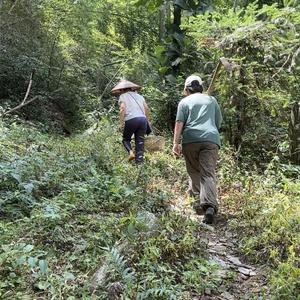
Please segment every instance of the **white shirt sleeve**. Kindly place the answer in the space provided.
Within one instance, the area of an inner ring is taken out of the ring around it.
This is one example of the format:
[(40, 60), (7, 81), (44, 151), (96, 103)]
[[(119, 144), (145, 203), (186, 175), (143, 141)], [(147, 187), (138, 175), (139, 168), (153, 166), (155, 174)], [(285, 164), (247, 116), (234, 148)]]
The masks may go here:
[(125, 98), (126, 98), (124, 94), (121, 94), (118, 101), (119, 105), (121, 102), (125, 102)]

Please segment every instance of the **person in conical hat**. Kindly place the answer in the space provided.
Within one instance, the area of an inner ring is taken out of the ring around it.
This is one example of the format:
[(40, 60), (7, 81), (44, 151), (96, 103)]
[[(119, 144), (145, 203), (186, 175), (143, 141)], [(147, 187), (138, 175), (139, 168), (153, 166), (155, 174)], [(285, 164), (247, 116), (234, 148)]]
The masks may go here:
[[(134, 160), (138, 164), (143, 163), (144, 157), (144, 142), (145, 134), (149, 134), (151, 130), (148, 119), (149, 119), (149, 108), (143, 96), (137, 93), (137, 90), (141, 89), (141, 86), (129, 81), (123, 79), (112, 89), (111, 93), (120, 97), (118, 101), (120, 110), (119, 115), (119, 127), (123, 134), (123, 144), (129, 155), (129, 161)], [(133, 134), (135, 139), (135, 154), (132, 148), (131, 141)]]
[(111, 90), (112, 94), (116, 95), (120, 95), (120, 94), (124, 93), (124, 90), (128, 90), (135, 91), (142, 89), (140, 88), (142, 87), (132, 82), (125, 79), (123, 79)]

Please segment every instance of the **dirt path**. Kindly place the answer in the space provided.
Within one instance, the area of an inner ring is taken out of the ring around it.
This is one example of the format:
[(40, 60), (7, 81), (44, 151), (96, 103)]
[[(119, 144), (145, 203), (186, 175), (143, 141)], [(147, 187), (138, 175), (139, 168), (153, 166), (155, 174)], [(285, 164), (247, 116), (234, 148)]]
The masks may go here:
[(221, 285), (215, 290), (206, 290), (205, 295), (199, 296), (195, 296), (192, 300), (208, 300), (215, 299), (230, 300), (241, 299), (245, 300), (250, 299), (270, 299), (269, 290), (266, 284), (266, 266), (253, 265), (246, 263), (244, 258), (238, 251), (239, 238), (235, 233), (231, 231), (228, 225), (229, 220), (225, 213), (218, 215), (215, 224), (211, 226), (202, 223), (203, 216), (198, 216), (191, 207), (186, 203), (184, 197), (172, 205), (173, 209), (179, 211), (188, 217), (199, 222), (199, 226), (205, 229), (199, 238), (206, 242), (210, 260), (218, 264), (219, 268), (217, 273), (222, 279)]

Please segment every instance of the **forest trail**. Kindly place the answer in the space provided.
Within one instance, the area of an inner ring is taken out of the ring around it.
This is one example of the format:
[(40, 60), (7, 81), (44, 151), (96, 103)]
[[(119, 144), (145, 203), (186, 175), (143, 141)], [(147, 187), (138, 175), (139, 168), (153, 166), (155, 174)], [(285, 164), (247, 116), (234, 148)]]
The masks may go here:
[[(233, 1), (155, 0), (50, 1), (2, 0), (0, 6), (0, 299), (135, 300), (176, 300), (227, 299), (300, 300), (300, 43), (300, 0), (237, 0)], [(206, 91), (221, 56), (240, 66), (229, 73), (222, 69), (216, 82), (214, 94), (224, 117), (221, 133), (222, 143), (217, 171), (221, 190), (221, 213), (213, 226), (204, 225), (184, 198), (187, 176), (183, 159), (177, 159), (172, 155), (171, 136), (178, 104), (183, 97), (184, 79), (193, 74), (199, 75)], [(145, 157), (144, 176), (140, 176), (135, 164), (128, 164), (118, 129), (117, 103), (109, 89), (123, 77), (143, 87), (141, 91), (151, 110), (151, 124), (167, 135), (166, 150)], [(93, 275), (105, 265), (106, 275), (91, 294), (90, 287)], [(108, 298), (112, 289), (116, 289), (116, 298)], [(92, 124), (98, 124), (83, 134)]]
[[(158, 299), (164, 300), (241, 299), (298, 299), (296, 260), (285, 262), (283, 272), (272, 263), (268, 250), (278, 249), (297, 249), (298, 233), (297, 229), (299, 184), (290, 182), (284, 191), (274, 190), (274, 183), (278, 184), (277, 174), (265, 181), (265, 176), (250, 177), (251, 181), (234, 166), (231, 156), (221, 151), (218, 176), (221, 187), (221, 211), (214, 226), (202, 225), (202, 217), (195, 214), (183, 192), (188, 182), (183, 160), (175, 159), (170, 153), (170, 147), (165, 151), (146, 155), (145, 166), (137, 169), (135, 165), (127, 163), (123, 148), (118, 146), (119, 136), (110, 122), (102, 121), (99, 131), (95, 131), (93, 135), (80, 135), (68, 138), (51, 139), (33, 127), (21, 125), (3, 127), (3, 162), (1, 172), (5, 179), (2, 183), (3, 194), (2, 216), (0, 240), (1, 248), (0, 299), (51, 299), (118, 299), (122, 298), (143, 300)], [(247, 251), (247, 258), (241, 254), (241, 244)], [(255, 265), (248, 263), (251, 258), (257, 262), (260, 257), (262, 261)], [(278, 284), (287, 288), (279, 294)], [(291, 297), (282, 296), (287, 289)], [(112, 288), (120, 287), (117, 294)], [(255, 193), (250, 189), (255, 184)], [(287, 234), (282, 236), (282, 227)], [(283, 213), (287, 222), (283, 223)], [(116, 298), (108, 298), (112, 293)], [(37, 176), (33, 178), (33, 169)], [(57, 163), (53, 164), (53, 157)]]
[(180, 198), (172, 203), (172, 208), (187, 217), (199, 223), (199, 226), (204, 229), (199, 238), (205, 243), (210, 261), (217, 264), (219, 268), (216, 273), (223, 279), (220, 285), (217, 289), (206, 289), (204, 295), (200, 296), (195, 295), (192, 300), (229, 300), (270, 299), (270, 292), (267, 283), (267, 271), (265, 265), (255, 265), (245, 262), (245, 258), (238, 252), (239, 236), (231, 230), (228, 224), (230, 220), (231, 215), (226, 207), (223, 203), (221, 195), (220, 204), (220, 212), (216, 218), (215, 222), (212, 226), (202, 223), (203, 216), (198, 216), (187, 202), (185, 197)]

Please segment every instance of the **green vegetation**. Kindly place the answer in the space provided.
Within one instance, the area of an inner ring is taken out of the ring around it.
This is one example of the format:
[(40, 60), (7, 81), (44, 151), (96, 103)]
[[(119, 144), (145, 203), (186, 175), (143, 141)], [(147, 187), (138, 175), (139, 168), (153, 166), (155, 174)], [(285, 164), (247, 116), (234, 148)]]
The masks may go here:
[[(124, 295), (132, 299), (149, 299), (150, 295), (166, 295), (174, 300), (191, 290), (200, 293), (207, 287), (218, 286), (218, 275), (211, 275), (217, 267), (206, 261), (205, 246), (197, 236), (201, 234), (198, 225), (178, 213), (166, 211), (168, 202), (183, 191), (171, 189), (173, 185), (182, 181), (182, 162), (176, 162), (167, 154), (158, 154), (147, 158), (147, 165), (145, 169), (140, 169), (123, 161), (122, 147), (118, 145), (117, 134), (108, 121), (102, 121), (101, 130), (89, 136), (81, 135), (67, 140), (42, 134), (38, 130), (27, 125), (14, 123), (6, 127), (2, 127), (2, 138), (1, 145), (6, 147), (6, 151), (2, 151), (1, 176), (1, 256), (1, 294), (2, 298), (43, 296), (47, 298), (56, 297), (88, 297), (92, 276), (108, 254), (112, 268), (109, 274), (109, 279), (100, 294), (102, 299), (107, 299), (107, 284), (118, 281), (125, 285)], [(149, 224), (143, 216), (143, 210), (156, 213), (154, 229), (148, 235), (146, 229)], [(124, 253), (120, 254), (116, 245), (126, 240), (127, 245)], [(106, 145), (100, 142), (105, 139)]]
[(237, 149), (241, 150), (243, 154), (252, 156), (251, 160), (256, 156), (259, 163), (272, 159), (273, 154), (278, 151), (282, 157), (287, 156), (286, 141), (290, 141), (290, 150), (292, 159), (297, 162), (298, 149), (297, 138), (299, 134), (295, 127), (295, 116), (293, 112), (295, 106), (298, 110), (299, 81), (299, 28), (300, 22), (299, 11), (295, 8), (288, 7), (279, 9), (275, 6), (265, 6), (259, 10), (257, 4), (253, 4), (244, 9), (228, 9), (225, 14), (221, 11), (212, 15), (207, 13), (193, 18), (189, 23), (185, 25), (200, 54), (196, 56), (207, 63), (203, 66), (203, 72), (208, 72), (204, 68), (211, 69), (210, 60), (224, 56), (230, 58), (237, 66), (229, 72), (224, 72), (218, 83), (216, 90), (223, 107), (225, 119), (224, 130), (225, 138)]
[(259, 264), (263, 263), (267, 263), (272, 270), (270, 273), (270, 281), (274, 299), (297, 299), (300, 289), (299, 283), (300, 273), (299, 265), (300, 261), (299, 252), (300, 239), (299, 228), (299, 219), (300, 213), (299, 209), (300, 197), (299, 174), (300, 168), (298, 167), (281, 164), (278, 157), (274, 157), (262, 175), (254, 171), (246, 171), (236, 166), (236, 162), (232, 160), (227, 161), (227, 168), (222, 168), (221, 172), (223, 180), (223, 204), (227, 207), (226, 211), (234, 216), (230, 221), (230, 225), (238, 234), (240, 238), (240, 247), (242, 252), (251, 260)]
[[(210, 259), (207, 238), (211, 229), (202, 226), (183, 211), (172, 209), (174, 203), (185, 198), (187, 179), (183, 162), (174, 158), (168, 145), (163, 153), (147, 153), (145, 166), (139, 168), (126, 162), (116, 119), (117, 112), (116, 101), (110, 95), (110, 89), (122, 76), (143, 85), (142, 93), (151, 107), (153, 124), (157, 132), (166, 136), (169, 144), (176, 110), (185, 77), (198, 72), (207, 87), (220, 57), (224, 56), (237, 66), (229, 72), (222, 70), (215, 86), (215, 95), (221, 105), (224, 117), (222, 132), (223, 143), (218, 169), (220, 185), (221, 216), (239, 238), (239, 250), (245, 260), (267, 268), (267, 277), (272, 299), (299, 299), (300, 289), (300, 177), (299, 129), (300, 125), (299, 99), (300, 49), (300, 9), (298, 1), (195, 1), (191, 0), (87, 1), (5, 0), (0, 2), (0, 285), (0, 299), (191, 299), (209, 290), (217, 293), (222, 283), (219, 265)], [(3, 114), (23, 101), (31, 74), (33, 79), (28, 98), (35, 101), (9, 114)], [(103, 280), (95, 279), (103, 266), (107, 266)], [(235, 280), (233, 275), (227, 277), (228, 285)], [(221, 222), (216, 231), (226, 225)]]
[[(186, 181), (182, 161), (175, 160), (167, 153), (148, 155), (145, 169), (139, 169), (125, 162), (118, 136), (110, 122), (104, 120), (100, 124), (101, 129), (91, 135), (79, 135), (69, 139), (41, 134), (39, 129), (17, 120), (9, 125), (2, 125), (1, 154), (1, 296), (5, 299), (15, 297), (32, 299), (33, 295), (49, 298), (54, 296), (64, 298), (71, 297), (89, 299), (91, 282), (94, 273), (108, 257), (111, 268), (104, 286), (97, 292), (106, 300), (110, 285), (116, 281), (123, 285), (122, 293), (131, 299), (150, 299), (154, 295), (160, 295), (162, 299), (189, 299), (191, 293), (201, 294), (206, 288), (215, 289), (222, 282), (217, 272), (218, 264), (207, 261), (205, 230), (182, 214), (170, 211), (169, 204), (182, 196)], [(269, 165), (264, 176), (245, 173), (239, 168), (229, 152), (223, 151), (221, 159), (220, 177), (222, 188), (222, 200), (227, 212), (234, 214), (229, 224), (241, 235), (241, 250), (251, 259), (258, 263), (268, 258), (268, 263), (276, 268), (269, 279), (274, 288), (274, 295), (294, 300), (299, 291), (299, 183), (285, 177), (300, 170), (292, 167), (286, 169), (275, 160)], [(146, 211), (154, 213), (155, 227), (149, 231), (149, 219), (142, 214)], [(125, 252), (117, 247), (125, 243)], [(240, 185), (239, 190), (235, 186), (237, 181)]]

